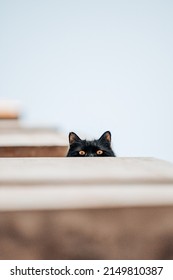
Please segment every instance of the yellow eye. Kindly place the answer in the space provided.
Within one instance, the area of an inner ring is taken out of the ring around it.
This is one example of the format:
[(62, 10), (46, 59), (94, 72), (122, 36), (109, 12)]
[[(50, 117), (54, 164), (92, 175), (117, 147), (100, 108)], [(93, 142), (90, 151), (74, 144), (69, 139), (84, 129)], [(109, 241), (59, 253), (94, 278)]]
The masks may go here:
[(80, 151), (79, 152), (80, 155), (85, 155), (85, 151), (82, 150)]
[(100, 155), (104, 153), (103, 152), (102, 150), (98, 150), (96, 153), (98, 154), (96, 155)]

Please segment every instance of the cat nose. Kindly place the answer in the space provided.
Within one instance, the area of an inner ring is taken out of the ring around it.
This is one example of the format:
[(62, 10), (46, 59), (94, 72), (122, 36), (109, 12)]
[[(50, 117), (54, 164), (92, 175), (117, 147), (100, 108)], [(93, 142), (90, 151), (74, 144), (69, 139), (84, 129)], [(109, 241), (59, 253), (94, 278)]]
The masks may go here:
[(94, 157), (94, 155), (92, 154), (87, 155), (90, 157)]

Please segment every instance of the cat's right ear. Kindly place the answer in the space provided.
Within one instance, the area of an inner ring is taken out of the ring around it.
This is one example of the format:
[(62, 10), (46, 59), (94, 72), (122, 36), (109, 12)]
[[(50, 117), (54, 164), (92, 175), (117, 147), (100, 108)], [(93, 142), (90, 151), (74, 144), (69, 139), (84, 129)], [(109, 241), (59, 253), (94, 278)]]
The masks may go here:
[(78, 136), (78, 135), (73, 132), (70, 132), (69, 135), (69, 143), (71, 146), (74, 142), (81, 141), (81, 140)]
[(104, 133), (103, 134), (99, 139), (99, 141), (101, 141), (108, 142), (110, 145), (111, 141), (111, 135), (110, 131), (107, 131)]

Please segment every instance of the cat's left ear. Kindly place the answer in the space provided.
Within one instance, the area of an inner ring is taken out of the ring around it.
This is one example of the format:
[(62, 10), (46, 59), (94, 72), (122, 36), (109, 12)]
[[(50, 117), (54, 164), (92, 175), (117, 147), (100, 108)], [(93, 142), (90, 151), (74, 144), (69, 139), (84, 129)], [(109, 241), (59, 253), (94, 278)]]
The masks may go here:
[(69, 135), (69, 143), (71, 146), (74, 142), (81, 141), (81, 140), (78, 136), (78, 135), (73, 132), (70, 132)]
[(107, 131), (104, 133), (103, 134), (99, 139), (99, 141), (103, 141), (106, 142), (111, 143), (111, 135), (110, 131)]

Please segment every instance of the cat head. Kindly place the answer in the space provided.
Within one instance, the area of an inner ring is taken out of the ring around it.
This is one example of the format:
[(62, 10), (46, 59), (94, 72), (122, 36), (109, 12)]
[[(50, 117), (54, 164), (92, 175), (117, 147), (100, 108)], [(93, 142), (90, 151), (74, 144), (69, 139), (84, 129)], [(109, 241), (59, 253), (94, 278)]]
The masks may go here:
[(115, 155), (111, 147), (111, 133), (108, 131), (106, 131), (98, 140), (94, 140), (90, 141), (86, 140), (81, 140), (78, 135), (73, 132), (70, 132), (69, 135), (69, 146), (70, 144), (69, 150), (67, 154), (67, 157), (114, 157)]

